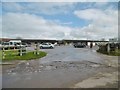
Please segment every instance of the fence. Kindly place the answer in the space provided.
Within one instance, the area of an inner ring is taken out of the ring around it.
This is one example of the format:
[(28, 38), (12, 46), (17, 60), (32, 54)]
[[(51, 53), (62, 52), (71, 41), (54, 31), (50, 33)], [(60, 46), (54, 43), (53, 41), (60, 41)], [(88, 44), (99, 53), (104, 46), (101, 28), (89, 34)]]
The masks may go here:
[(18, 49), (19, 55), (20, 56), (24, 56), (22, 55), (26, 54), (26, 47), (21, 46), (19, 50)]
[(108, 43), (104, 45), (99, 45), (99, 49), (97, 51), (102, 53), (107, 54), (113, 53), (114, 54), (116, 50), (120, 50), (120, 43)]
[[(20, 46), (19, 49), (16, 49), (17, 50), (16, 55), (22, 56), (26, 54), (26, 47), (25, 46)], [(7, 47), (4, 47), (4, 46), (2, 47), (2, 59), (5, 59), (6, 56), (6, 51), (12, 50), (11, 49), (6, 50), (5, 48)], [(12, 49), (13, 50), (13, 49)]]

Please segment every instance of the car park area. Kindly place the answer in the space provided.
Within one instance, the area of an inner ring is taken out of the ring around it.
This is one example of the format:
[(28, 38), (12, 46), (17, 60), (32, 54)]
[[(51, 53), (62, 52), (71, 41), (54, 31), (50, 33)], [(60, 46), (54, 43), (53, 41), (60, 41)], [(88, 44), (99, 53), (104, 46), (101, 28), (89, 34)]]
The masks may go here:
[[(3, 87), (6, 88), (25, 88), (23, 87), (30, 88), (69, 88), (75, 86), (73, 85), (84, 80), (100, 72), (104, 73), (105, 72), (107, 73), (116, 71), (117, 69), (117, 57), (111, 57), (97, 53), (95, 50), (99, 48), (96, 46), (92, 48), (92, 49), (88, 47), (82, 48), (74, 48), (74, 46), (72, 45), (63, 45), (61, 46), (55, 46), (55, 48), (53, 49), (39, 49), (47, 53), (47, 56), (37, 60), (25, 61), (23, 61), (19, 62), (11, 67), (7, 68), (3, 66)], [(106, 60), (110, 60), (111, 61), (111, 65), (110, 67)], [(35, 49), (33, 47), (29, 47), (26, 49), (33, 50)], [(111, 60), (115, 60), (113, 61), (112, 62)]]

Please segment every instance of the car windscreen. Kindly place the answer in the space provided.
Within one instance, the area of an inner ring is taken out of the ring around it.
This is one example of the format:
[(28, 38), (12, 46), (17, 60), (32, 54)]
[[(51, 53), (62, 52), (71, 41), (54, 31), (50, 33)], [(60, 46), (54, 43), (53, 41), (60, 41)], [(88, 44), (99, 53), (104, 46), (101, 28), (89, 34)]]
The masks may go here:
[(41, 44), (44, 45), (49, 45), (47, 44)]

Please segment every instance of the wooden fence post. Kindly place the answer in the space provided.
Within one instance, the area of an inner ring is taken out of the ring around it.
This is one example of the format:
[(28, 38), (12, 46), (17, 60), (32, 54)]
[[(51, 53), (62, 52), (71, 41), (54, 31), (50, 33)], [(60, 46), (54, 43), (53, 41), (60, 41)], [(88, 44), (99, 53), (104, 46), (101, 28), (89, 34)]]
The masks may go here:
[(22, 56), (22, 47), (20, 43), (19, 55)]
[(36, 44), (34, 44), (34, 54), (36, 54)]
[(3, 45), (2, 57), (2, 59), (5, 59), (5, 54), (4, 47)]
[(36, 48), (36, 54), (39, 55), (39, 43), (37, 43)]

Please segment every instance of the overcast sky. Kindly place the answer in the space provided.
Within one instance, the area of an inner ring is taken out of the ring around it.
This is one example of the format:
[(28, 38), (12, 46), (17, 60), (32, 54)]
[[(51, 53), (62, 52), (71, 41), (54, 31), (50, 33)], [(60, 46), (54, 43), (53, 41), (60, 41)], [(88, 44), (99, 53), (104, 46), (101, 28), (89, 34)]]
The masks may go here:
[(2, 5), (2, 13), (0, 10), (0, 15), (2, 15), (2, 18), (0, 18), (0, 24), (2, 24), (2, 37), (13, 38), (20, 37), (24, 38), (43, 39), (93, 39), (95, 40), (103, 38), (107, 39), (110, 38), (117, 37), (118, 33), (118, 3), (116, 2), (89, 2), (59, 2), (55, 3), (51, 2), (24, 2), (3, 2)]

